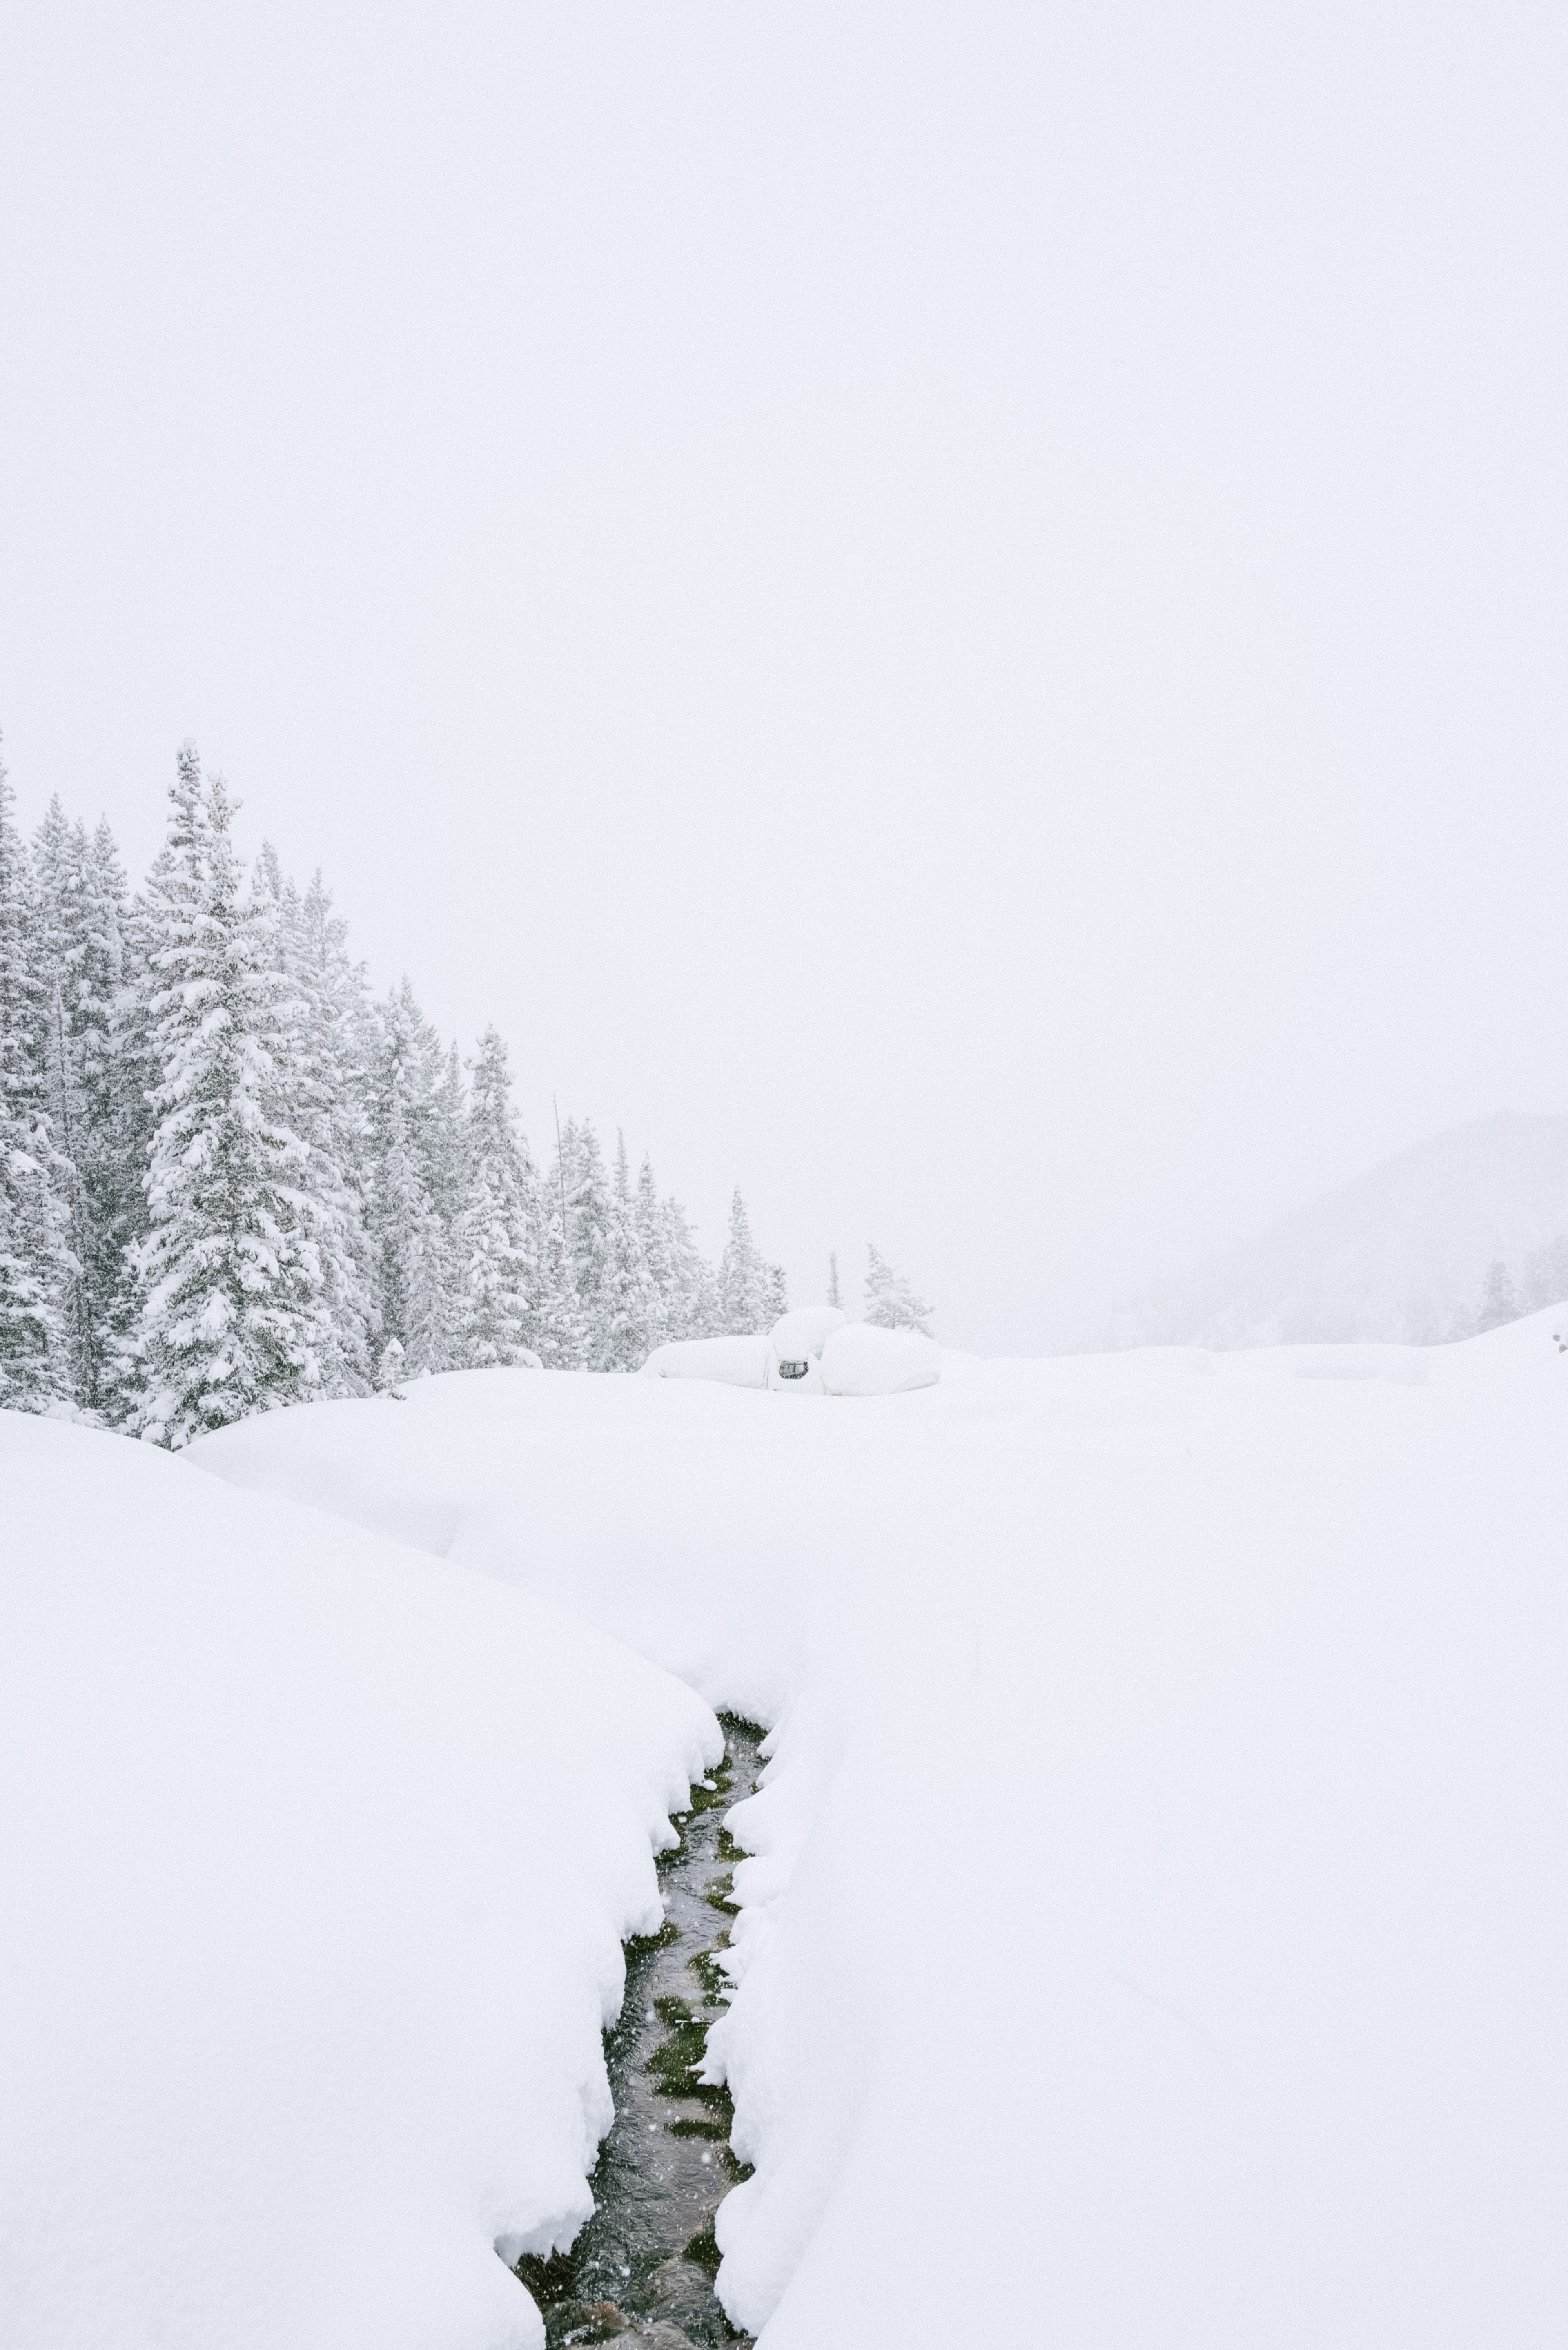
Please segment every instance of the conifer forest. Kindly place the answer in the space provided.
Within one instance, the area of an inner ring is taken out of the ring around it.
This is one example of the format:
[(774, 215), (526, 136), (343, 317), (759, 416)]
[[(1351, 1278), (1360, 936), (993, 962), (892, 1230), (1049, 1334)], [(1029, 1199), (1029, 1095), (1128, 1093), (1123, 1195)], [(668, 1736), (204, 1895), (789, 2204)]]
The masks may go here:
[(106, 824), (90, 833), (53, 802), (30, 845), (0, 767), (0, 1406), (83, 1419), (179, 1448), (202, 1432), (286, 1403), (361, 1395), (434, 1372), (526, 1363), (607, 1372), (634, 1370), (662, 1341), (767, 1327), (787, 1305), (784, 1273), (761, 1257), (738, 1190), (718, 1265), (702, 1256), (681, 1203), (660, 1192), (647, 1158), (634, 1174), (620, 1136), (609, 1159), (587, 1120), (564, 1121), (546, 1165), (536, 1160), (515, 1117), (506, 1042), (489, 1025), (466, 1060), (424, 1018), (408, 978), (376, 1000), (319, 873), (301, 890), (265, 846), (247, 870), (234, 842), (235, 799), (188, 742), (179, 753), (164, 840), (142, 888), (133, 892)]

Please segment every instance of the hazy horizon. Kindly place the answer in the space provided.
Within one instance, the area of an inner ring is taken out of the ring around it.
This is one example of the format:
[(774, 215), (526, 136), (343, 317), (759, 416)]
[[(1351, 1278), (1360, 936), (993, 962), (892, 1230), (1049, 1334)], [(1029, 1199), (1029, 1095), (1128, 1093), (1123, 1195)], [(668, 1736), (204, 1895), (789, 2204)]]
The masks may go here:
[(321, 865), (379, 987), (407, 971), (429, 1016), (466, 1047), (492, 1017), (510, 1040), (524, 1124), (545, 1146), (553, 1097), (650, 1155), (715, 1248), (734, 1182), (800, 1298), (821, 1294), (831, 1248), (856, 1288), (870, 1239), (937, 1302), (942, 1336), (991, 1352), (1049, 1345), (1077, 1295), (1113, 1295), (1277, 1219), (1416, 1141), (1496, 1110), (1564, 1110), (1564, 328), (1559, 283), (1568, 25), (1532, 8), (1464, 9), (1437, 26), (1384, 6), (1261, 20), (1241, 10), (732, 12), (350, 10), (334, 5), (238, 21), (184, 7), (54, 10), (5, 29), (0, 446), (0, 731), (26, 828), (57, 790), (72, 815), (107, 815), (138, 879), (159, 840), (176, 743), (191, 733), (296, 874)]

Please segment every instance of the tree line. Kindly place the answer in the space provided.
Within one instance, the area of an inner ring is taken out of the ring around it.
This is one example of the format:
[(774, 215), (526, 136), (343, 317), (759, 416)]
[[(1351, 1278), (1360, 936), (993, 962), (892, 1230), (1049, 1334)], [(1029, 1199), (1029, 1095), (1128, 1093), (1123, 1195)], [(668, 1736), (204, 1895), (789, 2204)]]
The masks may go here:
[(634, 1178), (621, 1137), (608, 1163), (591, 1122), (567, 1120), (547, 1167), (536, 1164), (513, 1107), (506, 1044), (490, 1025), (465, 1063), (423, 1017), (407, 979), (376, 1002), (319, 873), (302, 892), (265, 847), (247, 872), (233, 837), (237, 802), (187, 743), (178, 755), (165, 838), (141, 890), (131, 894), (110, 830), (69, 823), (56, 798), (28, 845), (0, 765), (0, 1407), (80, 1415), (172, 1447), (260, 1409), (332, 1397), (365, 1396), (412, 1376), (539, 1359), (556, 1368), (630, 1371), (664, 1340), (767, 1328), (788, 1306), (784, 1274), (758, 1251), (738, 1189), (718, 1265), (704, 1259), (680, 1201), (659, 1191), (647, 1157)]

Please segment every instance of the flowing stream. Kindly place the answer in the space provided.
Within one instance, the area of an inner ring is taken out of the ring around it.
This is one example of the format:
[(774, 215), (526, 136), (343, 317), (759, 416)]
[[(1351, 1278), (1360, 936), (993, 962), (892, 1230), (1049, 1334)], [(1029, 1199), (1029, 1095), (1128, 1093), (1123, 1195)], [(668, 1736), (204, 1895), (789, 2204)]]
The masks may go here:
[(713, 1774), (691, 1789), (690, 1809), (676, 1819), (682, 1843), (658, 1861), (667, 1918), (662, 1931), (627, 1945), (627, 1989), (620, 2019), (606, 2038), (606, 2058), (617, 2113), (592, 2178), (596, 2211), (566, 2255), (521, 2261), (517, 2271), (544, 2312), (549, 2349), (620, 2340), (646, 2350), (713, 2350), (747, 2342), (729, 2324), (711, 2288), (719, 2256), (713, 2235), (713, 2214), (729, 2188), (748, 2174), (729, 2150), (732, 2110), (728, 2090), (698, 2080), (708, 2028), (722, 2010), (724, 1979), (715, 1955), (729, 1939), (732, 1870), (742, 1856), (722, 1826), (723, 1812), (755, 1788), (763, 1731), (726, 1714), (724, 1759)]

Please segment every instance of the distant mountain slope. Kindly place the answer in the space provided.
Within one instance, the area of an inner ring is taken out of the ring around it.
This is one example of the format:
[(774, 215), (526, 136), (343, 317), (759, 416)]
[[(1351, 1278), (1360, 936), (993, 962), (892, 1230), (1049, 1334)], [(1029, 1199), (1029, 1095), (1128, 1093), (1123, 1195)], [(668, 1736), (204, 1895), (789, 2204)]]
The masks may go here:
[(1356, 1182), (1320, 1201), (1261, 1237), (1229, 1250), (1183, 1278), (1152, 1286), (1115, 1318), (1110, 1344), (1196, 1343), (1220, 1348), (1281, 1343), (1375, 1341), (1437, 1342), (1472, 1331), (1490, 1265), (1504, 1262), (1521, 1310), (1568, 1296), (1568, 1118), (1505, 1114), (1453, 1129), (1401, 1153)]

